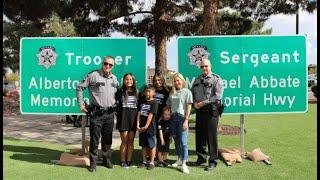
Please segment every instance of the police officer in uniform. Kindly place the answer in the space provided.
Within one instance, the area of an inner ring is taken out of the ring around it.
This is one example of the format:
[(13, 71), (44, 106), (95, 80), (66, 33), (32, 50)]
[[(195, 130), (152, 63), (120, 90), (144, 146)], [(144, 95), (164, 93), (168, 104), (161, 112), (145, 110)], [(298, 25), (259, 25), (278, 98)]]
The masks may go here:
[(211, 71), (211, 62), (207, 59), (203, 59), (200, 63), (200, 67), (203, 73), (195, 79), (191, 89), (193, 94), (194, 107), (196, 110), (196, 151), (198, 158), (196, 164), (199, 166), (207, 161), (207, 153), (206, 148), (208, 144), (209, 151), (209, 165), (204, 169), (207, 171), (213, 170), (217, 165), (218, 153), (217, 130), (219, 116), (218, 107), (220, 105), (223, 92), (224, 88), (220, 77)]
[(112, 141), (112, 134), (114, 123), (114, 113), (116, 108), (116, 104), (115, 95), (118, 89), (118, 82), (116, 76), (110, 73), (114, 66), (114, 58), (110, 56), (106, 56), (101, 69), (90, 72), (85, 78), (82, 83), (79, 84), (76, 89), (80, 110), (87, 113), (90, 110), (86, 108), (83, 99), (83, 90), (88, 87), (89, 89), (90, 109), (92, 109), (92, 115), (90, 118), (90, 145), (89, 149), (90, 155), (90, 164), (89, 171), (92, 172), (96, 171), (96, 166), (98, 158), (98, 149), (100, 134), (102, 135), (101, 140), (103, 155), (103, 165), (109, 168), (113, 168), (113, 164), (111, 162), (111, 152), (110, 152)]

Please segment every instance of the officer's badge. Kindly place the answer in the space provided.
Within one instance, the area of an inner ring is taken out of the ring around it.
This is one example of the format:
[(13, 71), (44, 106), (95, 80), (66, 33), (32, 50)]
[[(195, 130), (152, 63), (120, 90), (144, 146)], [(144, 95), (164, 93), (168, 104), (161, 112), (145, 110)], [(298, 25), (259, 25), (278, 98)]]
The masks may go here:
[(190, 52), (188, 54), (190, 60), (189, 64), (192, 65), (194, 65), (198, 67), (200, 66), (200, 62), (202, 61), (202, 58), (209, 58), (210, 54), (211, 53), (207, 52), (207, 47), (202, 45), (196, 45), (191, 47), (190, 48)]
[(39, 53), (37, 54), (38, 60), (38, 65), (42, 65), (47, 69), (51, 66), (55, 65), (56, 63), (56, 59), (58, 55), (56, 54), (55, 49), (54, 47), (50, 46), (44, 46), (39, 49)]

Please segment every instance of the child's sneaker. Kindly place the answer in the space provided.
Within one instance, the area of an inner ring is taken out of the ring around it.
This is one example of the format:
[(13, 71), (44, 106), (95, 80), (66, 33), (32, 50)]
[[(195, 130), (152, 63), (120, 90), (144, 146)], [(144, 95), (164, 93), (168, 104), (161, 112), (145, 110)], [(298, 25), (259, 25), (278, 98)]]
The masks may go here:
[(173, 164), (171, 165), (174, 167), (176, 167), (182, 165), (182, 163), (181, 159), (179, 159)]
[(130, 167), (132, 166), (132, 161), (127, 161), (127, 166)]
[(156, 166), (163, 167), (164, 167), (163, 162), (162, 161), (158, 161), (156, 164)]
[(183, 164), (182, 167), (182, 172), (188, 174), (189, 174), (189, 170), (187, 165), (185, 164)]
[(129, 168), (126, 162), (122, 161), (124, 162), (121, 162), (120, 166), (123, 168)]
[(149, 170), (152, 170), (154, 168), (154, 164), (149, 163), (148, 165), (147, 163), (147, 168), (145, 169)]
[(139, 168), (143, 168), (147, 167), (147, 163), (144, 162), (137, 167)]
[(167, 167), (169, 164), (164, 160), (162, 163), (164, 167)]

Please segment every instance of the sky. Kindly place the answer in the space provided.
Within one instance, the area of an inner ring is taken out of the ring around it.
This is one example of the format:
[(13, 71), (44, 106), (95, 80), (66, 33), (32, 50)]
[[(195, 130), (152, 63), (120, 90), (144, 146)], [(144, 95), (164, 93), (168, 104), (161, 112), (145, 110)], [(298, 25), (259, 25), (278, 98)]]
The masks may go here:
[[(299, 16), (299, 35), (306, 35), (307, 43), (307, 64), (317, 64), (317, 10), (311, 14), (304, 11), (300, 11)], [(289, 15), (279, 14), (277, 15), (272, 15), (265, 23), (264, 28), (272, 28), (272, 35), (296, 35), (296, 15)], [(170, 38), (167, 44), (167, 56), (168, 64), (167, 62), (168, 69), (177, 71), (177, 53), (178, 53), (176, 37), (172, 37), (174, 38)], [(147, 66), (154, 67), (155, 65), (155, 52), (153, 47), (149, 46), (147, 48)], [(123, 37), (122, 33), (115, 33), (111, 36), (118, 37)]]

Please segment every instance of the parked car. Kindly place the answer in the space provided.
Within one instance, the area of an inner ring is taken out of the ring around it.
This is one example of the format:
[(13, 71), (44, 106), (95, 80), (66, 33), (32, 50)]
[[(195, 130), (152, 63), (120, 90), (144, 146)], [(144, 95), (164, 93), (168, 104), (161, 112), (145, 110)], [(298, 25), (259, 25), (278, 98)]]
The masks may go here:
[(15, 84), (4, 82), (3, 85), (3, 91), (8, 90), (6, 91), (12, 90), (16, 88)]
[(317, 81), (317, 74), (311, 74), (308, 76), (310, 76), (316, 79)]
[(317, 79), (310, 75), (308, 75), (308, 87), (310, 87), (316, 84), (317, 84)]

